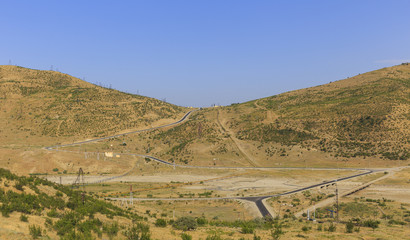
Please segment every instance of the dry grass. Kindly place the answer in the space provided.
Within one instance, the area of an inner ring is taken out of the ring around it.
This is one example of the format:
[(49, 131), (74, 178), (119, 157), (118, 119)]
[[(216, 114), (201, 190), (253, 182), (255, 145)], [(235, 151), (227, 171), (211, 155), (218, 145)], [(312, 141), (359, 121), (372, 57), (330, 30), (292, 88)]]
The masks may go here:
[(37, 140), (49, 137), (60, 137), (52, 140), (60, 142), (80, 137), (89, 137), (104, 136), (127, 129), (136, 129), (146, 127), (157, 122), (172, 122), (186, 112), (183, 108), (143, 96), (129, 94), (91, 84), (68, 75), (57, 72), (34, 70), (12, 66), (0, 66), (0, 119), (1, 125), (0, 136), (7, 138), (8, 145), (21, 143), (38, 145)]
[[(31, 70), (12, 66), (0, 66), (0, 164), (20, 174), (47, 173), (49, 178), (58, 183), (61, 175), (63, 183), (69, 184), (73, 182), (80, 167), (86, 172), (86, 181), (93, 181), (131, 171), (130, 175), (114, 181), (86, 186), (86, 192), (100, 196), (127, 192), (132, 183), (135, 197), (198, 197), (207, 192), (210, 197), (265, 195), (282, 192), (342, 176), (352, 175), (352, 171), (312, 171), (313, 167), (359, 168), (400, 166), (409, 164), (409, 160), (392, 161), (386, 158), (406, 157), (406, 151), (409, 147), (409, 91), (410, 67), (404, 65), (379, 70), (322, 86), (290, 92), (276, 96), (221, 108), (205, 109), (193, 115), (189, 121), (178, 126), (64, 149), (73, 152), (48, 152), (41, 147), (121, 132), (169, 123), (182, 116), (185, 109), (151, 99), (96, 86), (57, 72)], [(361, 228), (359, 233), (346, 234), (344, 224), (338, 224), (334, 234), (317, 229), (318, 224), (290, 218), (282, 219), (284, 234), (283, 239), (307, 238), (318, 239), (405, 239), (409, 234), (408, 222), (404, 227), (389, 223), (380, 212), (404, 219), (409, 210), (409, 169), (404, 170), (340, 201), (348, 206), (359, 203), (379, 211), (378, 216), (362, 215), (366, 217), (382, 219), (379, 229)], [(241, 219), (249, 220), (254, 216), (248, 205), (233, 200), (197, 201), (142, 201), (124, 207), (143, 215), (150, 226), (154, 239), (179, 239), (180, 232), (171, 227), (161, 228), (153, 226), (156, 218), (173, 219), (182, 216), (205, 217), (209, 220), (216, 219), (230, 221)], [(329, 197), (335, 189), (328, 187), (268, 201), (281, 217), (290, 216), (312, 204), (312, 198)], [(299, 170), (239, 170), (174, 168), (138, 157), (123, 155), (117, 158), (104, 157), (104, 152), (148, 154), (174, 163), (205, 166), (240, 166), (305, 167)], [(0, 217), (0, 239), (27, 239), (28, 225), (19, 221), (14, 213), (7, 219)], [(241, 234), (239, 228), (207, 226), (188, 233), (196, 239), (204, 239), (213, 233), (228, 239), (253, 238), (248, 234)], [(340, 190), (344, 191), (380, 177), (383, 172), (339, 183)], [(394, 200), (382, 206), (365, 200), (384, 198)], [(256, 229), (256, 233), (264, 239), (269, 239), (270, 229)], [(43, 217), (30, 215), (29, 220), (44, 223)], [(347, 221), (354, 216), (341, 212), (343, 221)], [(122, 219), (114, 219), (126, 225), (131, 223)], [(51, 230), (48, 236), (55, 238)], [(331, 223), (325, 222), (323, 228)]]

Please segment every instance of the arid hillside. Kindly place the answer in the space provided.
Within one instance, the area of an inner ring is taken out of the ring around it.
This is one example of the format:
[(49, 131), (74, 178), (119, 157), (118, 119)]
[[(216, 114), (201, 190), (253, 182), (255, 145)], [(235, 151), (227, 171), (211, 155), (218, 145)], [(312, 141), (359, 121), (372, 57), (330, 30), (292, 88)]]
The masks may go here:
[[(55, 184), (43, 179), (31, 176), (29, 177), (21, 177), (11, 173), (7, 170), (0, 168), (0, 239), (95, 239), (105, 237), (112, 239), (117, 236), (120, 229), (124, 229), (123, 239), (129, 236), (133, 230), (130, 226), (132, 221), (142, 220), (142, 217), (130, 211), (127, 211), (106, 201), (101, 200), (89, 195), (82, 195), (81, 192), (66, 186)], [(149, 235), (149, 226), (144, 224), (146, 227), (145, 234)]]
[(347, 79), (320, 86), (286, 93), (275, 96), (253, 101), (224, 109), (227, 114), (233, 113), (238, 117), (232, 117), (227, 123), (229, 127), (233, 129), (239, 139), (254, 140), (264, 142), (276, 142), (286, 145), (298, 144), (306, 148), (315, 148), (324, 152), (331, 152), (340, 157), (375, 156), (393, 160), (405, 160), (410, 158), (409, 146), (410, 140), (410, 111), (410, 64), (401, 65), (370, 72)]
[[(22, 142), (38, 144), (36, 138), (60, 137), (58, 138), (71, 137), (75, 139), (88, 138), (107, 135), (119, 132), (125, 129), (134, 129), (148, 126), (158, 121), (173, 121), (179, 118), (186, 112), (183, 108), (154, 99), (142, 96), (124, 93), (119, 91), (98, 86), (60, 72), (35, 70), (14, 66), (0, 66), (0, 142), (9, 144), (14, 143), (18, 144)], [(55, 143), (61, 140), (52, 139)]]
[(133, 141), (140, 148), (143, 143), (147, 144), (144, 150), (164, 159), (184, 164), (219, 165), (273, 166), (280, 165), (305, 166), (334, 166), (339, 163), (344, 167), (355, 165), (368, 167), (371, 163), (404, 164), (410, 159), (410, 81), (410, 64), (403, 64), (366, 73), (350, 78), (315, 87), (288, 92), (274, 96), (225, 107), (208, 108), (194, 114), (189, 121), (175, 128), (159, 130), (139, 137), (141, 142)]

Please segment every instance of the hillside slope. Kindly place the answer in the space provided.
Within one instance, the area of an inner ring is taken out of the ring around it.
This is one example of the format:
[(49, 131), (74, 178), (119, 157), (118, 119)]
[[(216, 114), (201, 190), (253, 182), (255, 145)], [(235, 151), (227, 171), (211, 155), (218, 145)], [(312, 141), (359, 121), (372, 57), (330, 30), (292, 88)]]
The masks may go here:
[(382, 157), (394, 160), (404, 160), (410, 158), (409, 146), (410, 140), (410, 64), (401, 65), (370, 72), (347, 79), (316, 87), (294, 91), (250, 102), (236, 106), (229, 107), (225, 110), (236, 112), (239, 117), (230, 119), (229, 124), (240, 139), (255, 140), (266, 142), (276, 142), (288, 145), (299, 144), (306, 148), (315, 148), (325, 152), (333, 152), (336, 156), (349, 157), (378, 155)]
[[(410, 64), (401, 65), (377, 70), (346, 79), (315, 87), (288, 92), (274, 96), (225, 107), (208, 108), (194, 114), (189, 121), (175, 128), (148, 133), (143, 142), (137, 142), (134, 138), (134, 144), (142, 145), (147, 144), (143, 149), (149, 149), (153, 155), (179, 163), (208, 165), (281, 166), (334, 166), (342, 161), (344, 166), (369, 166), (369, 161), (383, 166), (393, 163), (386, 160), (410, 160)], [(406, 164), (406, 161), (401, 161), (394, 164)]]
[[(127, 239), (132, 229), (129, 227), (133, 221), (142, 220), (142, 218), (136, 214), (125, 210), (106, 201), (101, 200), (89, 195), (84, 195), (79, 191), (74, 190), (70, 187), (56, 184), (43, 179), (31, 176), (30, 177), (18, 176), (5, 169), (0, 168), (0, 239), (95, 239), (99, 238), (120, 239)], [(149, 226), (144, 224), (146, 227), (145, 235), (149, 236)]]
[(183, 108), (151, 98), (129, 94), (118, 91), (97, 86), (68, 75), (53, 71), (45, 71), (35, 70), (14, 66), (0, 66), (0, 127), (0, 135), (6, 138), (6, 143), (21, 142), (30, 142), (33, 137), (69, 137), (78, 138), (104, 136), (124, 130), (145, 127), (157, 121), (173, 121), (182, 116), (185, 111)]

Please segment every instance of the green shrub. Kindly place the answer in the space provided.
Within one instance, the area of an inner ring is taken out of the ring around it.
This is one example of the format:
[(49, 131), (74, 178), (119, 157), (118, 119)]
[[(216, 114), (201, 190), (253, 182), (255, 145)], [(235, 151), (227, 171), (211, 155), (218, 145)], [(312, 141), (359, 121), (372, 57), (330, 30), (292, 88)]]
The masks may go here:
[(203, 226), (207, 224), (209, 222), (204, 218), (206, 217), (201, 217), (196, 219), (198, 226)]
[(2, 214), (3, 217), (9, 217), (9, 214), (12, 212), (10, 208), (10, 205), (6, 204), (8, 203), (3, 203), (3, 204), (0, 208), (0, 210)]
[(406, 225), (406, 222), (392, 219), (388, 221), (388, 224), (392, 224), (393, 226), (393, 224), (400, 225)]
[(376, 228), (378, 228), (378, 226), (380, 223), (380, 222), (376, 220), (372, 220), (371, 219), (364, 221), (362, 225), (365, 227), (369, 227), (373, 229), (374, 230)]
[(165, 219), (157, 219), (155, 223), (155, 226), (160, 227), (166, 227), (167, 225), (167, 223)]
[(80, 222), (81, 219), (79, 214), (74, 212), (68, 212), (59, 220), (55, 222), (54, 227), (54, 228), (59, 236), (63, 236), (70, 233), (71, 232), (73, 232), (77, 223)]
[(137, 225), (132, 227), (125, 231), (125, 234), (124, 234), (128, 240), (150, 240), (151, 238), (150, 236), (149, 225), (146, 225), (142, 223), (138, 223)]
[(184, 240), (192, 240), (192, 236), (186, 233), (181, 233), (181, 239)]
[(280, 239), (281, 235), (285, 234), (284, 233), (284, 231), (282, 229), (282, 225), (277, 223), (274, 226), (274, 230), (271, 230), (271, 235), (272, 239), (276, 240)]
[(46, 218), (45, 221), (45, 226), (50, 227), (54, 224), (53, 223), (52, 219), (48, 218)]
[(183, 217), (179, 218), (174, 222), (173, 227), (179, 230), (187, 231), (190, 230), (194, 230), (197, 228), (197, 224), (196, 220), (192, 217)]
[(57, 209), (51, 209), (47, 214), (48, 218), (49, 217), (55, 218), (60, 216), (56, 210)]
[(253, 239), (254, 240), (261, 240), (261, 237), (256, 235), (257, 234), (254, 234)]
[(118, 223), (117, 222), (113, 222), (115, 223), (105, 225), (103, 226), (103, 230), (110, 238), (114, 238), (112, 237), (117, 236), (119, 229)]
[(333, 225), (333, 223), (329, 226), (328, 231), (331, 232), (335, 232), (336, 230), (336, 225)]
[(27, 215), (23, 214), (21, 214), (20, 219), (20, 221), (24, 222), (28, 222), (28, 218)]
[(211, 235), (208, 235), (206, 238), (206, 240), (222, 240), (221, 236), (215, 233)]
[(354, 225), (352, 221), (350, 221), (346, 223), (346, 232), (348, 233), (352, 233), (354, 228)]
[(40, 226), (37, 227), (36, 225), (30, 225), (29, 228), (29, 232), (33, 239), (36, 239), (42, 236), (42, 230)]
[(241, 233), (244, 234), (253, 234), (254, 232), (254, 226), (253, 226), (249, 224), (244, 224), (241, 228)]
[(24, 191), (23, 186), (23, 184), (19, 182), (17, 182), (14, 186), (17, 190)]

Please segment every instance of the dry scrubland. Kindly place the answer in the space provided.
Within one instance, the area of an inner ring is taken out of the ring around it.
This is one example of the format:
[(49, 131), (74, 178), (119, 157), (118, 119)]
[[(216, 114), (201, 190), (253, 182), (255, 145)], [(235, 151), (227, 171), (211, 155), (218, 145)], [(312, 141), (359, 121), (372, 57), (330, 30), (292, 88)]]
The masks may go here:
[[(105, 136), (119, 132), (123, 130), (146, 127), (158, 121), (170, 120), (169, 122), (176, 120), (185, 111), (183, 108), (154, 99), (142, 96), (124, 93), (119, 91), (94, 85), (68, 75), (52, 71), (41, 71), (12, 66), (0, 66), (0, 117), (2, 124), (2, 139), (7, 139), (8, 146), (13, 143), (18, 144), (37, 142), (37, 138), (59, 137), (49, 139), (53, 145), (66, 137), (78, 140), (79, 138)], [(10, 136), (19, 135), (16, 139), (10, 138)]]
[[(41, 71), (12, 66), (0, 66), (0, 166), (20, 175), (33, 174), (30, 178), (18, 177), (2, 170), (0, 186), (0, 239), (29, 239), (40, 234), (44, 237), (70, 239), (76, 234), (78, 238), (151, 239), (189, 239), (189, 235), (196, 239), (404, 239), (409, 235), (410, 209), (409, 168), (384, 171), (338, 183), (340, 192), (348, 191), (370, 181), (375, 181), (369, 187), (350, 195), (340, 197), (340, 222), (336, 223), (327, 210), (335, 208), (335, 185), (267, 200), (276, 220), (255, 218), (259, 213), (253, 204), (245, 201), (206, 199), (224, 197), (257, 196), (284, 192), (320, 182), (354, 174), (354, 170), (311, 170), (317, 167), (350, 168), (389, 168), (408, 165), (410, 160), (409, 103), (410, 65), (404, 64), (367, 73), (321, 86), (291, 92), (226, 107), (204, 109), (191, 115), (190, 120), (176, 126), (114, 138), (98, 142), (62, 148), (58, 151), (46, 151), (43, 147), (99, 137), (171, 123), (182, 117), (189, 110), (149, 98), (125, 93), (87, 83), (71, 76), (53, 71)], [(218, 167), (302, 167), (297, 170), (245, 170), (174, 168), (131, 154), (135, 153), (154, 156), (179, 165)], [(86, 205), (82, 205), (81, 194), (55, 183), (71, 184), (76, 178), (80, 166), (85, 172)], [(129, 203), (104, 200), (107, 196), (127, 197), (130, 185), (134, 188), (133, 198), (147, 199)], [(316, 205), (316, 222), (305, 220), (306, 208)], [(99, 184), (93, 182), (125, 173), (129, 175)], [(106, 157), (106, 152), (113, 152), (115, 157)], [(38, 204), (14, 204), (28, 201)], [(54, 184), (39, 178), (48, 178)]]
[[(181, 239), (183, 233), (191, 236), (195, 239), (252, 239), (260, 237), (264, 239), (297, 239), (301, 238), (324, 239), (404, 239), (409, 235), (410, 204), (399, 200), (370, 195), (381, 185), (391, 184), (403, 175), (410, 176), (407, 168), (373, 186), (346, 197), (340, 197), (339, 223), (335, 222), (326, 209), (334, 209), (334, 194), (335, 186), (314, 189), (300, 193), (268, 200), (277, 215), (274, 220), (253, 218), (252, 211), (246, 203), (233, 200), (169, 201), (163, 200), (147, 201), (121, 202), (102, 201), (95, 199), (96, 192), (100, 193), (106, 189), (125, 189), (132, 183), (128, 182), (113, 182), (96, 185), (86, 186), (85, 204), (82, 204), (82, 198), (78, 191), (34, 177), (26, 178), (13, 175), (1, 169), (1, 186), (0, 199), (2, 212), (0, 233), (1, 239), (28, 239), (41, 233), (42, 237), (73, 239), (74, 234), (81, 239), (96, 238), (133, 239), (131, 233), (148, 236), (152, 239)], [(330, 198), (331, 203), (316, 209), (315, 222), (306, 220), (306, 215), (298, 216), (297, 212), (311, 205)], [(385, 173), (378, 173), (373, 176), (367, 176), (347, 182), (340, 182), (338, 186), (341, 191), (381, 177)], [(138, 187), (147, 189), (147, 194), (154, 183), (140, 181)], [(175, 190), (179, 190), (196, 185), (188, 184)], [(401, 180), (401, 184), (406, 184), (406, 180)], [(36, 231), (40, 226), (41, 232)], [(132, 231), (133, 221), (135, 227)], [(298, 175), (304, 175), (300, 171)]]
[[(195, 114), (190, 121), (175, 128), (160, 130), (139, 136), (135, 139), (124, 139), (127, 144), (133, 141), (139, 142), (129, 148), (144, 151), (180, 164), (209, 165), (227, 165), (236, 164), (246, 166), (305, 166), (328, 166), (337, 164), (348, 167), (384, 166), (401, 165), (410, 159), (410, 120), (409, 106), (410, 65), (404, 64), (359, 75), (352, 78), (335, 82), (321, 86), (286, 93), (241, 104), (234, 104), (228, 107), (206, 109)], [(138, 139), (148, 144), (142, 149), (137, 146), (141, 144)]]
[[(42, 71), (13, 66), (0, 66), (0, 143), (1, 165), (20, 173), (51, 172), (59, 163), (53, 163), (55, 158), (61, 158), (53, 154), (41, 150), (42, 147), (98, 137), (110, 135), (127, 130), (141, 129), (173, 122), (182, 117), (186, 110), (180, 107), (147, 97), (125, 93), (91, 84), (69, 75), (53, 71)], [(30, 168), (26, 168), (39, 159), (46, 159), (41, 166), (37, 165)]]

